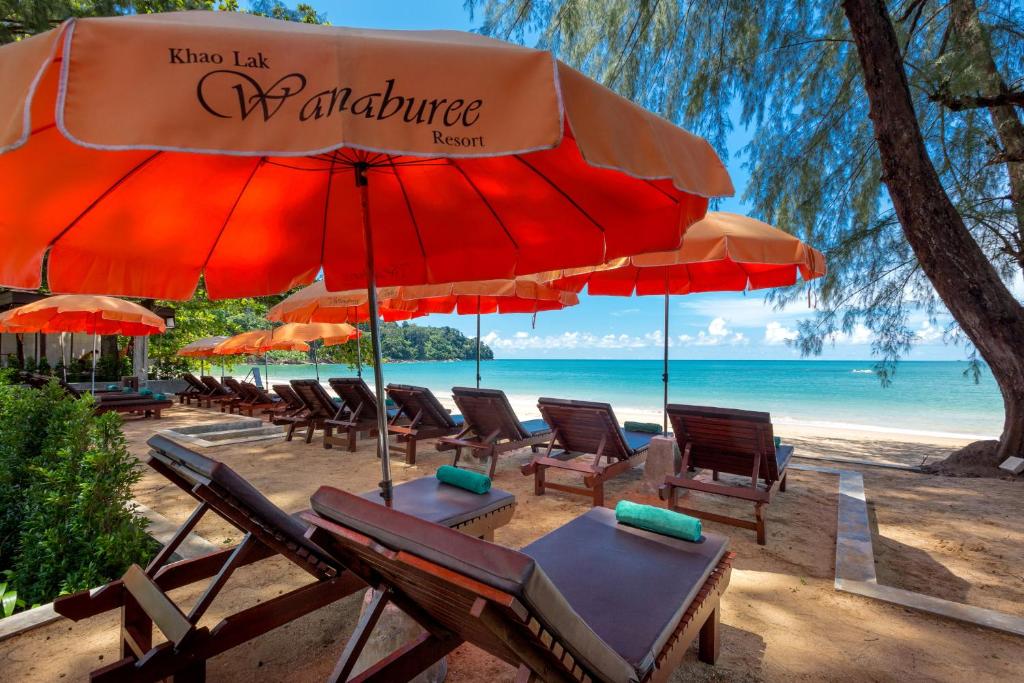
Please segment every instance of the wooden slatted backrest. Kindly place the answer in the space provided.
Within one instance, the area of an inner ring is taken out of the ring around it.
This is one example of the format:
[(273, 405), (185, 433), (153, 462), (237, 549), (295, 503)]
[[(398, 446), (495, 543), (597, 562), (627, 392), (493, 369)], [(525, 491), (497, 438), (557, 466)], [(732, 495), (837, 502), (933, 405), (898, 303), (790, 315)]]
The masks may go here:
[(240, 382), (232, 377), (225, 377), (223, 379), (223, 383), (230, 391), (243, 398), (245, 395), (244, 391)]
[(710, 407), (670, 404), (667, 409), (674, 433), (681, 449), (690, 448), (690, 464), (694, 467), (747, 476), (751, 476), (756, 457), (760, 454), (763, 458), (759, 477), (769, 483), (779, 480), (779, 474), (775, 451), (773, 431), (769, 413)]
[(292, 380), (291, 385), (309, 412), (309, 416), (315, 419), (329, 419), (334, 417), (341, 407), (333, 402), (320, 383), (315, 380)]
[(263, 388), (253, 383), (243, 383), (243, 384), (252, 402), (256, 403), (267, 404), (275, 403), (273, 397)]
[(211, 376), (202, 376), (201, 379), (202, 383), (206, 385), (212, 395), (225, 395), (229, 393), (221, 384), (218, 380)]
[(289, 410), (300, 410), (304, 408), (304, 404), (292, 387), (288, 384), (274, 384), (273, 389), (287, 404)]
[(214, 512), (244, 532), (253, 534), (261, 543), (281, 554), (307, 572), (321, 578), (337, 574), (342, 568), (334, 558), (305, 538), (306, 524), (280, 509), (247, 481), (225, 464), (189, 449), (159, 434), (147, 442), (151, 448), (149, 465), (191, 496), (207, 503)]
[(601, 455), (617, 459), (627, 459), (633, 455), (633, 451), (625, 441), (618, 421), (610, 405), (606, 403), (548, 398), (539, 398), (538, 405), (542, 416), (557, 434), (557, 444), (568, 451), (582, 453), (596, 453), (603, 440), (604, 446)]
[(448, 412), (440, 403), (436, 397), (428, 388), (410, 385), (394, 384), (389, 384), (386, 390), (388, 395), (395, 403), (400, 412), (410, 421), (420, 417), (416, 427), (430, 427), (442, 429), (454, 430), (458, 427)]
[(377, 418), (377, 409), (376, 398), (364, 381), (360, 378), (349, 378), (330, 378), (328, 382), (334, 392), (341, 398), (344, 405), (352, 414), (358, 413), (358, 419), (362, 421), (375, 422)]
[(462, 387), (454, 387), (452, 391), (454, 400), (462, 415), (465, 423), (479, 438), (485, 438), (496, 432), (498, 441), (516, 441), (528, 438), (530, 435), (526, 433), (503, 391), (499, 390)]
[(204, 394), (210, 392), (210, 388), (208, 387), (194, 375), (190, 372), (186, 372), (181, 376), (189, 385), (197, 391)]

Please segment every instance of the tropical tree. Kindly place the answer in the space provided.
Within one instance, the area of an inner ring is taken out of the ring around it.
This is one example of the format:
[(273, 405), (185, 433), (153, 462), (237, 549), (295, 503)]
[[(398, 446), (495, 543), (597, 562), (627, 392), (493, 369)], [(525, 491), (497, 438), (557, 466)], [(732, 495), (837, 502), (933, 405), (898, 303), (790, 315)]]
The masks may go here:
[[(976, 378), (981, 359), (989, 366), (1005, 400), (1005, 424), (994, 458), (1024, 452), (1024, 309), (1011, 284), (1024, 270), (1024, 129), (1019, 112), (1024, 103), (1024, 5), (1017, 0), (780, 0), (776, 2), (711, 2), (700, 0), (468, 0), (469, 7), (482, 10), (484, 33), (540, 44), (617, 91), (707, 137), (726, 155), (728, 134), (736, 127), (746, 127), (752, 139), (741, 152), (751, 176), (744, 195), (756, 214), (826, 250), (830, 275), (812, 285), (817, 313), (801, 323), (795, 343), (804, 354), (817, 354), (838, 334), (863, 324), (871, 330), (879, 377), (889, 383), (899, 360), (920, 339), (913, 321), (923, 315), (933, 325), (948, 311), (954, 320), (945, 329), (946, 340), (963, 345)], [(805, 295), (799, 287), (769, 295), (779, 306)]]

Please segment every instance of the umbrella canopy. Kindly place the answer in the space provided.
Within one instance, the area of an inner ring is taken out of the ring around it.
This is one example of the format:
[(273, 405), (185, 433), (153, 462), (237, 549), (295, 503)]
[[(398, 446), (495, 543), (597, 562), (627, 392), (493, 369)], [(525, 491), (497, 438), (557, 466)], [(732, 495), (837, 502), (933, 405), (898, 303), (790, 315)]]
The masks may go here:
[(42, 299), (6, 312), (2, 321), (5, 327), (14, 328), (21, 332), (27, 331), (49, 333), (67, 332), (100, 335), (146, 336), (163, 332), (167, 328), (164, 319), (140, 305), (114, 297), (85, 295), (58, 295)]
[(614, 260), (597, 267), (560, 271), (539, 276), (553, 287), (579, 292), (585, 287), (590, 295), (664, 295), (663, 404), (663, 430), (668, 428), (667, 412), (669, 372), (669, 295), (717, 291), (740, 291), (792, 285), (801, 277), (806, 281), (826, 274), (825, 256), (794, 236), (755, 219), (726, 212), (712, 212), (688, 229), (678, 250), (655, 253)]
[(804, 281), (823, 276), (827, 270), (824, 256), (817, 250), (792, 235), (753, 218), (725, 212), (710, 212), (700, 221), (691, 226), (684, 236), (681, 247), (675, 251), (646, 254), (612, 261), (594, 268), (571, 269), (539, 276), (553, 287), (578, 292), (585, 288), (591, 295), (615, 295), (684, 294), (715, 291), (741, 291), (793, 285), (800, 276)]
[[(367, 286), (380, 434), (387, 433), (376, 304), (376, 286), (498, 278), (602, 263), (609, 259), (677, 248), (687, 226), (703, 217), (709, 197), (733, 194), (731, 181), (711, 145), (595, 83), (544, 52), (465, 33), (376, 31), (301, 24), (230, 12), (183, 12), (69, 20), (53, 31), (0, 47), (0, 182), (4, 195), (0, 286), (37, 288), (46, 254), (49, 286), (62, 291), (108, 292), (168, 299), (188, 299), (202, 274), (211, 299), (275, 294), (312, 281), (321, 270), (330, 290)], [(381, 437), (382, 496), (392, 499), (388, 442)]]
[(262, 354), (273, 350), (296, 351), (309, 351), (309, 345), (304, 341), (296, 339), (274, 339), (273, 330), (256, 330), (238, 334), (227, 339), (216, 346), (213, 351), (214, 355)]
[(202, 358), (208, 358), (215, 355), (214, 350), (220, 344), (226, 341), (229, 338), (225, 336), (212, 336), (194, 341), (186, 345), (179, 349), (176, 355), (185, 357)]
[[(368, 295), (365, 289), (336, 292), (329, 292), (324, 281), (320, 279), (292, 294), (270, 309), (267, 319), (274, 322), (297, 323), (319, 322), (326, 323), (346, 323), (363, 322), (369, 319)], [(378, 312), (382, 319), (389, 322), (410, 319), (424, 314), (417, 312), (417, 302), (402, 303), (397, 300), (380, 301)], [(377, 294), (393, 294), (398, 288), (380, 288)]]
[(354, 326), (343, 323), (291, 323), (272, 329), (272, 337), (275, 342), (288, 341), (299, 341), (303, 342), (322, 341), (324, 346), (331, 346), (343, 344), (357, 337), (361, 334)]
[(602, 263), (608, 259), (677, 247), (682, 230), (705, 214), (708, 197), (733, 194), (729, 177), (711, 145), (600, 86), (543, 52), (467, 33), (379, 31), (299, 24), (228, 12), (180, 12), (69, 20), (55, 30), (0, 48), (4, 85), (0, 104), (0, 178), (3, 182), (5, 226), (17, 226), (0, 258), (0, 286), (39, 287), (42, 258), (48, 251), (48, 283), (61, 292), (108, 292), (168, 299), (188, 299), (202, 272), (211, 299), (274, 294), (313, 280), (320, 270), (333, 291), (363, 286), (368, 276), (359, 184), (368, 180), (376, 280), (380, 286), (485, 279)]
[(9, 333), (13, 334), (30, 333), (34, 330), (19, 326), (10, 322), (11, 315), (15, 310), (13, 309), (0, 313), (0, 333)]

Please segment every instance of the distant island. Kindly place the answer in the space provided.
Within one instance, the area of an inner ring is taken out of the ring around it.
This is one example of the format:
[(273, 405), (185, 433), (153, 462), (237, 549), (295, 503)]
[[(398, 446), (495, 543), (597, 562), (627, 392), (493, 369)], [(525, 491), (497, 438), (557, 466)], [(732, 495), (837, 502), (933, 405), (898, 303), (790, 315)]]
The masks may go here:
[[(476, 340), (465, 336), (461, 331), (451, 327), (429, 327), (406, 322), (399, 323), (383, 323), (381, 327), (381, 351), (384, 358), (394, 361), (424, 361), (471, 360), (476, 358)], [(481, 360), (492, 360), (494, 356), (492, 349), (485, 344), (481, 344)]]

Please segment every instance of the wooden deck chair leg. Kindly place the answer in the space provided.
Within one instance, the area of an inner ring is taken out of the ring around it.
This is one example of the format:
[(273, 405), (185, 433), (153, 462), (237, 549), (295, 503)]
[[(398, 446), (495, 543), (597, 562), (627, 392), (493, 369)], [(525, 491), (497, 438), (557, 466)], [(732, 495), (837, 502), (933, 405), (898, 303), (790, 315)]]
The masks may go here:
[(406, 446), (406, 464), (410, 465), (414, 465), (416, 461), (417, 438), (414, 436), (409, 436)]
[(490, 464), (489, 471), (489, 477), (493, 480), (495, 476), (496, 469), (498, 462), (498, 454), (496, 446), (492, 446), (489, 451)]
[(766, 528), (764, 504), (760, 502), (754, 503), (755, 511), (756, 525), (757, 543), (760, 545), (766, 545)]
[(715, 481), (719, 481), (720, 477), (719, 476), (719, 471), (713, 469), (712, 474), (712, 480)]
[(698, 646), (698, 656), (699, 660), (707, 664), (715, 664), (718, 658), (720, 651), (720, 636), (719, 632), (720, 620), (719, 616), (720, 612), (720, 608), (716, 607), (708, 616), (699, 633)]
[(297, 426), (298, 422), (290, 422), (289, 425), (286, 436), (286, 441), (290, 442), (293, 438), (294, 432)]
[(383, 613), (389, 601), (388, 592), (374, 590), (372, 602), (360, 617), (359, 621), (333, 671), (328, 679), (329, 683), (343, 683), (347, 681), (376, 624)]
[(604, 478), (600, 475), (596, 477), (595, 476), (592, 487), (592, 503), (594, 507), (604, 507)]
[(125, 596), (121, 611), (121, 654), (122, 658), (138, 659), (152, 648), (152, 636), (153, 622), (135, 598), (130, 593)]
[(332, 449), (331, 438), (332, 440), (333, 427), (328, 424), (324, 424), (323, 429), (323, 448), (328, 450)]
[(347, 429), (348, 445), (348, 452), (354, 452), (357, 450), (357, 446), (358, 432), (356, 426), (352, 426)]
[(310, 421), (307, 427), (305, 439), (306, 444), (311, 444), (313, 434), (315, 430), (315, 423), (312, 421)]
[(786, 490), (786, 485), (787, 481), (788, 473), (784, 473), (781, 479), (780, 484), (780, 489), (779, 487), (780, 492), (785, 492)]
[(535, 465), (534, 471), (535, 485), (535, 495), (544, 495), (545, 491), (545, 480), (546, 466), (542, 465)]

